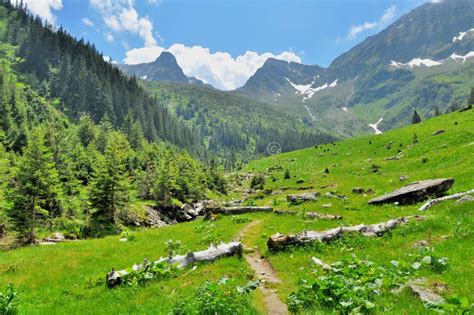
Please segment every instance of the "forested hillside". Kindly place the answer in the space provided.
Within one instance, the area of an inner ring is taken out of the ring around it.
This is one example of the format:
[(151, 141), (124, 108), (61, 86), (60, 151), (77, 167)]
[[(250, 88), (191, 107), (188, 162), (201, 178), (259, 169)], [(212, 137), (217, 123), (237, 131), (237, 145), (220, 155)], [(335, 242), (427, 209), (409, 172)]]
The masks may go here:
[(152, 81), (142, 81), (143, 86), (156, 97), (158, 101), (168, 107), (172, 113), (186, 122), (204, 137), (206, 150), (210, 155), (215, 154), (221, 158), (227, 169), (233, 169), (243, 162), (247, 162), (258, 156), (290, 151), (318, 144), (334, 141), (336, 137), (307, 124), (299, 119), (273, 107), (266, 103), (248, 98), (204, 87)]
[(176, 215), (175, 208), (185, 202), (195, 202), (204, 198), (209, 191), (225, 193), (225, 183), (215, 168), (208, 168), (195, 160), (185, 151), (163, 142), (159, 143), (146, 140), (138, 123), (133, 120), (130, 115), (125, 115), (122, 129), (116, 129), (106, 114), (97, 125), (88, 114), (81, 114), (75, 124), (28, 85), (19, 81), (7, 58), (13, 56), (14, 48), (3, 44), (0, 75), (0, 232), (15, 235), (23, 242), (32, 243), (40, 234), (54, 230), (64, 230), (73, 238), (111, 233), (118, 226), (140, 223), (146, 216), (145, 205), (152, 213), (154, 208), (168, 209), (170, 216)]
[(94, 122), (99, 123), (106, 115), (114, 127), (124, 127), (128, 119), (138, 123), (137, 127), (141, 129), (146, 138), (151, 141), (166, 140), (197, 154), (202, 154), (202, 143), (199, 133), (185, 125), (168, 113), (165, 107), (159, 105), (155, 98), (149, 96), (137, 83), (135, 78), (125, 76), (113, 65), (105, 61), (94, 45), (74, 38), (61, 28), (56, 31), (51, 25), (43, 23), (40, 18), (29, 15), (25, 8), (12, 6), (9, 0), (0, 0), (0, 41), (5, 44), (11, 44), (15, 49), (15, 60), (13, 67), (21, 79), (29, 84), (43, 96), (50, 99), (56, 99), (54, 106), (76, 121), (84, 113), (88, 114)]

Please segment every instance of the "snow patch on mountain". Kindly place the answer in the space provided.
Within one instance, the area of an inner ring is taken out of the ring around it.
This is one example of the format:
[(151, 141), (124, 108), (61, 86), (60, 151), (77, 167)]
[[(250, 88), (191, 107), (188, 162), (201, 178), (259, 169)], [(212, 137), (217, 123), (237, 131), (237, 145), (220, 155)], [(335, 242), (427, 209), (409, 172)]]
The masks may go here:
[(395, 62), (397, 61), (392, 60), (390, 65), (396, 67), (396, 68), (407, 67), (414, 68), (415, 66), (418, 67), (422, 66), (430, 67), (435, 66), (443, 64), (442, 63), (438, 61), (434, 61), (430, 59), (427, 59), (415, 58), (413, 59), (407, 63)]
[(311, 88), (314, 83), (314, 79), (311, 84), (303, 85), (296, 84), (287, 78), (285, 78), (293, 87), (296, 91), (295, 90), (295, 94), (299, 94), (303, 96), (303, 102), (312, 97), (315, 93), (325, 89), (331, 87), (331, 88), (337, 86), (338, 79), (337, 79), (331, 83), (330, 84), (326, 83), (323, 85), (315, 88)]
[(472, 51), (463, 56), (455, 54), (454, 52), (450, 57), (452, 59), (457, 62), (460, 61), (464, 62), (463, 63), (469, 58), (470, 58), (474, 57), (474, 51)]
[(144, 75), (139, 78), (142, 80), (146, 80), (147, 79), (147, 75)]
[(341, 109), (346, 112), (348, 112), (348, 111), (347, 107), (342, 107)]
[(455, 43), (457, 41), (462, 41), (466, 34), (473, 32), (474, 34), (474, 28), (472, 29), (471, 29), (467, 31), (463, 32), (459, 32), (458, 36), (453, 37), (453, 43)]
[(469, 58), (474, 57), (474, 50), (464, 55), (458, 55), (455, 53), (451, 54), (447, 59), (436, 61), (428, 59), (424, 59), (416, 58), (411, 60), (410, 62), (406, 63), (397, 62), (393, 60), (391, 60), (390, 66), (394, 67), (398, 69), (403, 68), (411, 68), (423, 66), (429, 67), (438, 66), (444, 64), (446, 61), (453, 60), (456, 62), (460, 62), (464, 63)]
[(376, 135), (378, 134), (382, 134), (382, 131), (378, 129), (378, 125), (382, 122), (383, 118), (382, 116), (377, 122), (373, 124), (369, 124), (369, 128), (370, 126), (374, 131)]

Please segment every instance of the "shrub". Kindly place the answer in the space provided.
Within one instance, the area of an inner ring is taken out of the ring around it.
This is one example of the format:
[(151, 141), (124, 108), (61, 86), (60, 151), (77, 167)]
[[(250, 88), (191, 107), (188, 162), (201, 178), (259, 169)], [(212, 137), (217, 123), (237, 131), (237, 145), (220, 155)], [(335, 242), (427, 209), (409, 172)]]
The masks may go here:
[(253, 189), (263, 189), (265, 183), (265, 179), (263, 175), (261, 174), (257, 174), (252, 177), (250, 184), (250, 188)]
[(290, 179), (291, 177), (291, 175), (288, 169), (286, 169), (284, 175), (284, 179)]

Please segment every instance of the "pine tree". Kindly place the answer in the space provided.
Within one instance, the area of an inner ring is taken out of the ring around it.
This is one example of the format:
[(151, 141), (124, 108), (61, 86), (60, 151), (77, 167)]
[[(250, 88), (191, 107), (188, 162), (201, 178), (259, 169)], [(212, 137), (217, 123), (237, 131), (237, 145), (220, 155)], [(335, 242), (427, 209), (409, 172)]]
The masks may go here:
[(96, 173), (95, 179), (92, 185), (92, 189), (90, 195), (90, 202), (93, 210), (92, 217), (93, 222), (98, 223), (111, 224), (115, 224), (115, 214), (127, 204), (129, 200), (129, 182), (128, 173), (126, 167), (126, 159), (130, 152), (129, 145), (123, 135), (117, 132), (113, 132), (109, 135), (107, 146), (105, 150), (104, 156), (99, 163)]
[(439, 106), (436, 106), (434, 112), (434, 116), (436, 117), (440, 115), (441, 115), (441, 113), (438, 107)]
[(412, 124), (416, 124), (421, 122), (422, 121), (420, 116), (416, 110), (414, 110), (412, 118)]
[(474, 87), (472, 87), (471, 90), (470, 96), (468, 101), (468, 105), (474, 105)]
[(60, 212), (61, 207), (59, 202), (59, 198), (61, 191), (58, 180), (58, 174), (54, 164), (51, 151), (45, 144), (45, 139), (44, 132), (41, 128), (37, 128), (32, 133), (24, 154), (20, 161), (20, 165), (12, 183), (11, 191), (8, 197), (13, 206), (8, 212), (10, 218), (14, 229), (18, 234), (18, 238), (25, 243), (32, 243), (35, 239), (35, 231), (41, 220)]

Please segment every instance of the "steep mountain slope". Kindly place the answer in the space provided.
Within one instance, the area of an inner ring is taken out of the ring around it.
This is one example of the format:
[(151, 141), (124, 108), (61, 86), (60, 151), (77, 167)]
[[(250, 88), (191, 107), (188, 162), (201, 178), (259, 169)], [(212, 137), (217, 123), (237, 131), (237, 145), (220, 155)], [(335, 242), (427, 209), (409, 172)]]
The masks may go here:
[(44, 97), (56, 100), (57, 107), (73, 119), (77, 119), (84, 113), (88, 113), (95, 123), (107, 118), (116, 127), (124, 127), (128, 117), (138, 124), (140, 130), (149, 140), (156, 141), (164, 140), (185, 148), (198, 155), (203, 151), (202, 139), (197, 132), (168, 113), (165, 107), (161, 106), (138, 85), (136, 79), (124, 75), (113, 65), (104, 61), (102, 55), (91, 44), (74, 38), (61, 28), (54, 30), (52, 26), (42, 23), (39, 17), (29, 15), (25, 7), (15, 7), (7, 0), (0, 0), (0, 42), (4, 45), (11, 45), (14, 49), (9, 57), (12, 61), (13, 67), (23, 81), (30, 85)]
[(202, 81), (193, 77), (186, 76), (178, 64), (174, 55), (169, 52), (162, 52), (158, 58), (153, 62), (134, 65), (118, 64), (117, 67), (127, 74), (134, 75), (142, 80), (153, 81), (160, 81), (180, 83), (186, 83), (198, 85), (205, 85)]
[[(472, 83), (474, 55), (474, 0), (447, 0), (439, 3), (426, 3), (405, 15), (380, 33), (370, 37), (346, 53), (335, 59), (329, 68), (321, 70), (312, 82), (302, 76), (294, 76), (293, 80), (287, 77), (288, 74), (264, 66), (236, 93), (245, 94), (249, 91), (262, 100), (293, 113), (304, 116), (315, 124), (341, 135), (352, 135), (370, 130), (369, 125), (383, 118), (379, 127), (384, 130), (408, 123), (412, 112), (416, 109), (426, 117), (432, 116), (436, 108), (442, 111), (465, 103)], [(284, 80), (288, 80), (287, 89), (275, 90), (274, 85), (281, 84)], [(300, 65), (300, 72), (309, 71), (309, 66)]]

